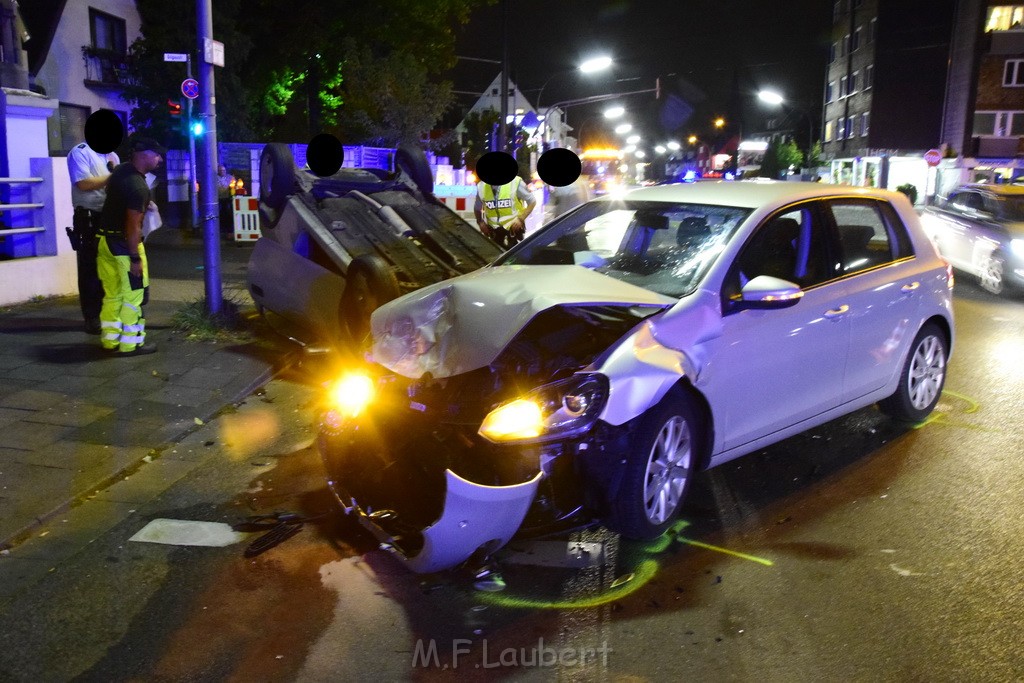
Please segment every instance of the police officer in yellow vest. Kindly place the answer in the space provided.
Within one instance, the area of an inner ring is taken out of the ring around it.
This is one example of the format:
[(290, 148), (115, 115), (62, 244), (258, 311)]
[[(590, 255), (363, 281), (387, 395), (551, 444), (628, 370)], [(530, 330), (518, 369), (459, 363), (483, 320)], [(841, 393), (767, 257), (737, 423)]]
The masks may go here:
[(523, 239), (525, 232), (525, 221), (536, 205), (536, 200), (526, 183), (517, 175), (509, 184), (494, 186), (481, 181), (477, 186), (477, 195), (474, 210), (478, 226), (483, 234), (493, 239), (506, 249)]
[(97, 272), (105, 290), (100, 314), (102, 348), (122, 356), (150, 353), (156, 349), (153, 343), (145, 344), (145, 322), (142, 309), (148, 283), (148, 272), (145, 251), (142, 241), (142, 220), (152, 198), (144, 175), (158, 168), (167, 151), (155, 141), (141, 137), (132, 144), (129, 161), (116, 167), (110, 177), (97, 232), (99, 236)]

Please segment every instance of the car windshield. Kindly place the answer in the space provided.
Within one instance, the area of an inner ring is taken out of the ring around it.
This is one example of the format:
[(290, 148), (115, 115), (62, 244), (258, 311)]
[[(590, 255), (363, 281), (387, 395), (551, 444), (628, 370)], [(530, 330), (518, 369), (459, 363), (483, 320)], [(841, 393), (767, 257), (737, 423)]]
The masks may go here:
[(635, 201), (590, 202), (550, 224), (498, 259), (494, 265), (538, 265), (575, 264), (667, 296), (682, 297), (692, 292), (736, 229), (750, 213), (750, 209), (700, 204)]

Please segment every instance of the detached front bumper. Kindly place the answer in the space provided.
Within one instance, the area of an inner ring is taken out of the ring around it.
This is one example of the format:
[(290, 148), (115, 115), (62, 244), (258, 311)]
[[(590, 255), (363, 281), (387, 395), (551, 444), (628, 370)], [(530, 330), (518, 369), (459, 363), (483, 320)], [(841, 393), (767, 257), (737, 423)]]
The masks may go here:
[[(422, 574), (456, 567), (475, 555), (487, 556), (507, 544), (521, 527), (546, 475), (530, 456), (508, 449), (497, 456), (468, 447), (462, 434), (447, 434), (447, 440), (439, 441), (438, 430), (419, 429), (416, 424), (391, 424), (365, 419), (330, 434), (322, 434), (318, 442), (331, 491), (347, 514), (356, 516), (359, 522), (412, 570)], [(490, 458), (506, 466), (501, 472), (480, 466)], [(467, 460), (475, 466), (465, 467)]]

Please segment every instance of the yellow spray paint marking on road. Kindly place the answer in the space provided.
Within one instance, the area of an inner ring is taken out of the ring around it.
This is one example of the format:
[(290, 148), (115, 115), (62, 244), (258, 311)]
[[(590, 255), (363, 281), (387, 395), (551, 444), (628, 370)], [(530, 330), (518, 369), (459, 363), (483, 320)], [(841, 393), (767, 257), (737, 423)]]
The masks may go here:
[(481, 593), (478, 599), (492, 605), (511, 608), (530, 609), (586, 609), (603, 606), (623, 598), (635, 592), (651, 581), (660, 567), (658, 561), (652, 557), (665, 551), (676, 541), (697, 547), (722, 553), (768, 566), (775, 564), (770, 560), (685, 538), (679, 535), (689, 523), (681, 519), (659, 537), (639, 549), (637, 554), (643, 557), (632, 571), (626, 571), (614, 580), (608, 590), (601, 593), (572, 600), (541, 600), (504, 594), (488, 593)]
[[(970, 423), (957, 421), (949, 418), (949, 412), (933, 411), (926, 419), (919, 423), (913, 425), (914, 430), (919, 429), (931, 424), (937, 424), (945, 426), (955, 427), (991, 433), (1001, 433), (1004, 431)], [(980, 409), (980, 404), (971, 398), (953, 391), (945, 389), (942, 395), (943, 397), (947, 396), (957, 399), (966, 403), (967, 407), (962, 411), (965, 415), (975, 413)]]

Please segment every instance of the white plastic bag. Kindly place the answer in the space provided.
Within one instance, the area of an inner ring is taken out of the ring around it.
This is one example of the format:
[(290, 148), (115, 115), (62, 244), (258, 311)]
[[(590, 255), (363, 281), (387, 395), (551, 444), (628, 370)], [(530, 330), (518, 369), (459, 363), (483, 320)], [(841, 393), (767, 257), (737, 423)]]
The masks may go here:
[(142, 224), (142, 232), (144, 240), (154, 231), (162, 226), (162, 220), (157, 205), (151, 201), (145, 213)]

